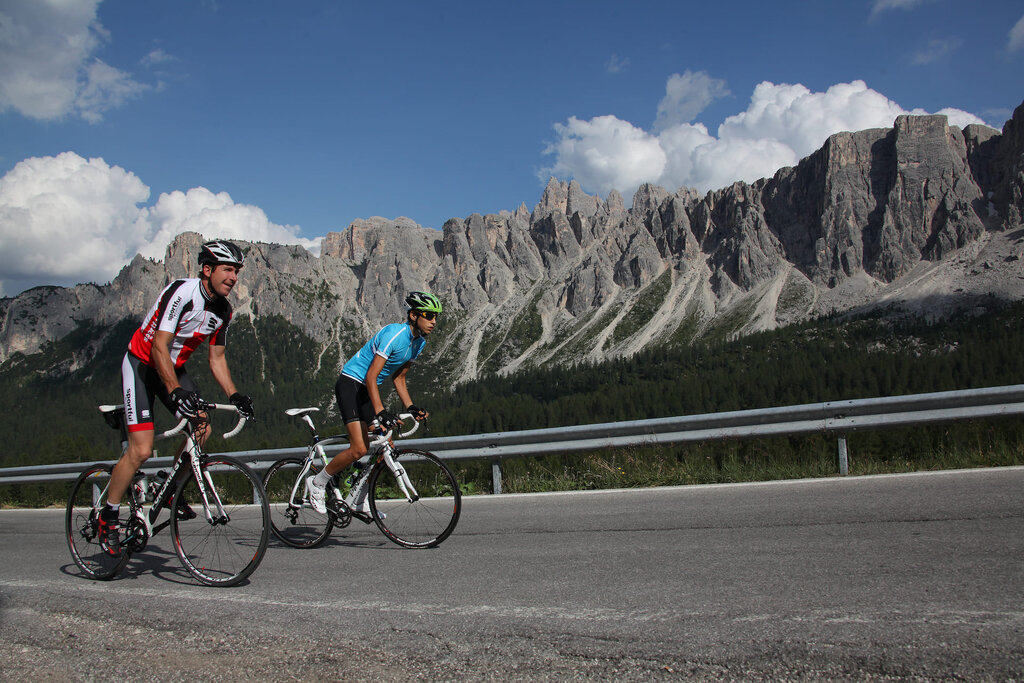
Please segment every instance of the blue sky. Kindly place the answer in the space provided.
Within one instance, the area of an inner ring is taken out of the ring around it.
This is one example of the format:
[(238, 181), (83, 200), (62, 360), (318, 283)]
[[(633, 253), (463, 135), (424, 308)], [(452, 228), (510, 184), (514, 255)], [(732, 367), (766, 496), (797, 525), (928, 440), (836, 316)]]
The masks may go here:
[(946, 113), (955, 125), (981, 121), (1000, 129), (1024, 97), (1024, 5), (1016, 1), (979, 0), (968, 9), (953, 0), (798, 1), (709, 3), (665, 2), (350, 2), (319, 0), (0, 0), (0, 295), (12, 296), (28, 286), (109, 280), (137, 252), (160, 259), (171, 236), (185, 229), (220, 236), (302, 244), (316, 251), (319, 238), (360, 218), (404, 216), (438, 230), (449, 217), (534, 207), (549, 176), (578, 180), (590, 194), (623, 193), (627, 202), (640, 182), (706, 190), (765, 176), (810, 154), (834, 131), (890, 126), (898, 113)]

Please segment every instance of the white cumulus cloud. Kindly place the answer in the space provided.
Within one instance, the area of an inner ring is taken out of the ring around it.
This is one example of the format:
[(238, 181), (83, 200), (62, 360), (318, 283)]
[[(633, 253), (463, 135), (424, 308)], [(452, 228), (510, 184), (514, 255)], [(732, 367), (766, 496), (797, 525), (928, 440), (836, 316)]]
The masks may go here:
[(153, 206), (144, 206), (150, 197), (150, 188), (132, 173), (98, 158), (88, 160), (70, 151), (54, 157), (29, 158), (19, 163), (0, 179), (0, 295), (12, 296), (29, 287), (44, 284), (70, 285), (82, 282), (108, 282), (138, 253), (161, 260), (170, 241), (182, 231), (194, 231), (209, 237), (301, 245), (317, 252), (319, 241), (298, 238), (298, 227), (273, 224), (259, 207), (235, 203), (226, 192), (215, 193), (203, 187), (161, 194)]
[(556, 155), (556, 163), (549, 171), (555, 175), (567, 175), (575, 178), (585, 187), (599, 190), (604, 194), (611, 190), (626, 187), (635, 188), (653, 176), (660, 176), (667, 163), (667, 155), (656, 137), (614, 116), (606, 115), (586, 121), (571, 117), (567, 123), (554, 125), (560, 139), (546, 149), (545, 153)]
[[(804, 86), (763, 82), (756, 86), (745, 111), (726, 118), (713, 136), (703, 124), (686, 122), (698, 115), (699, 109), (728, 92), (724, 83), (702, 74), (685, 74), (670, 77), (654, 128), (650, 132), (613, 116), (600, 116), (588, 121), (571, 117), (567, 123), (554, 125), (557, 139), (546, 147), (545, 153), (554, 156), (554, 163), (541, 171), (542, 181), (549, 175), (576, 179), (586, 191), (604, 194), (615, 188), (628, 200), (640, 184), (648, 182), (673, 190), (685, 186), (704, 191), (722, 188), (736, 181), (750, 182), (773, 175), (780, 168), (793, 165), (819, 148), (829, 136), (838, 132), (891, 127), (897, 115), (928, 113), (918, 108), (909, 112), (860, 81), (833, 85), (824, 92), (813, 92)], [(947, 115), (950, 125), (984, 124), (980, 117), (949, 107), (935, 113)]]
[(158, 260), (163, 257), (167, 245), (178, 234), (188, 231), (197, 232), (210, 239), (221, 238), (280, 244), (297, 244), (314, 251), (318, 249), (319, 242), (298, 237), (299, 228), (295, 226), (282, 226), (271, 222), (263, 210), (256, 206), (235, 203), (227, 192), (214, 193), (203, 187), (161, 194), (154, 206), (141, 211), (138, 232), (146, 234), (146, 241), (138, 249), (139, 253)]
[(91, 122), (100, 121), (106, 111), (135, 97), (151, 87), (137, 81), (129, 74), (94, 58), (94, 54), (109, 36), (97, 20), (97, 10), (100, 0), (5, 0), (0, 6), (0, 112), (12, 109), (27, 117), (43, 120), (57, 119), (70, 115), (77, 115)]
[(817, 150), (831, 134), (842, 131), (855, 131), (877, 127), (891, 127), (896, 117), (907, 112), (881, 94), (869, 89), (863, 81), (834, 85), (825, 92), (814, 93), (802, 85), (775, 84), (765, 81), (756, 86), (746, 111), (727, 118), (718, 130), (721, 140), (772, 140), (780, 142), (793, 150), (799, 159)]
[(0, 179), (0, 279), (5, 293), (14, 293), (34, 284), (68, 284), (85, 281), (109, 281), (134, 254), (134, 245), (138, 244), (134, 226), (139, 213), (138, 205), (148, 199), (149, 189), (136, 176), (116, 166), (111, 167), (101, 159), (85, 159), (68, 151), (55, 157), (27, 159), (19, 163)]

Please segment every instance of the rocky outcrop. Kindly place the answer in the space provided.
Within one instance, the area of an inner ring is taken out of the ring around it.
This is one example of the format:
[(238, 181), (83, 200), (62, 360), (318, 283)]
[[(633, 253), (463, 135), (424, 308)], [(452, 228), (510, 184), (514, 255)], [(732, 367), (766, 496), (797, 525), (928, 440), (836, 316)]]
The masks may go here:
[[(615, 191), (605, 199), (585, 194), (577, 183), (550, 180), (534, 208), (450, 219), (440, 231), (420, 227), (407, 218), (358, 220), (323, 240), (319, 258), (294, 245), (246, 244), (247, 262), (233, 296), (239, 315), (280, 315), (324, 345), (338, 344), (344, 359), (363, 335), (404, 314), (403, 294), (416, 288), (437, 292), (457, 322), (438, 351), (461, 380), (488, 371), (507, 372), (528, 363), (595, 359), (633, 352), (647, 344), (684, 343), (709, 331), (733, 335), (786, 324), (818, 314), (880, 304), (913, 308), (917, 301), (941, 302), (948, 308), (994, 290), (1007, 297), (1021, 296), (1021, 239), (1015, 231), (1024, 215), (1024, 105), (1000, 133), (980, 126), (950, 127), (942, 116), (902, 116), (889, 128), (837, 134), (798, 165), (751, 184), (741, 183), (702, 195), (688, 188), (673, 191), (647, 184), (637, 190), (629, 210)], [(110, 285), (35, 289), (0, 302), (0, 362), (17, 353), (32, 353), (87, 321), (100, 327), (143, 314), (167, 280), (194, 273), (198, 234), (182, 234), (169, 247), (162, 263), (137, 257)]]

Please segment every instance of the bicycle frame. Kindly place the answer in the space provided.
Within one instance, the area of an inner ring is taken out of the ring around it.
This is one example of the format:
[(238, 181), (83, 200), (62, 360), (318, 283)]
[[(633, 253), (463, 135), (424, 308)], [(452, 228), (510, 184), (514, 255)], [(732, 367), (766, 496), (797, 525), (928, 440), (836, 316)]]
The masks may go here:
[[(340, 472), (330, 479), (324, 502), (326, 509), (318, 512), (311, 497), (310, 481), (312, 473), (324, 478), (330, 461), (326, 449), (347, 440), (345, 436), (319, 437), (311, 415), (319, 409), (312, 407), (285, 410), (286, 414), (304, 420), (312, 438), (304, 457), (284, 457), (269, 465), (263, 480), (272, 508), (270, 526), (275, 536), (286, 545), (297, 548), (313, 548), (323, 543), (333, 528), (346, 528), (355, 518), (366, 524), (375, 524), (388, 539), (405, 548), (434, 548), (449, 536), (457, 523), (461, 509), (459, 484), (448, 466), (432, 453), (411, 448), (399, 449), (390, 432), (375, 435), (368, 448), (369, 454), (362, 459), (342, 485)], [(413, 421), (411, 428), (397, 436), (405, 436), (414, 432), (420, 423)], [(414, 419), (408, 412), (400, 416), (403, 421)]]
[[(292, 488), (289, 501), (295, 501), (300, 487), (305, 485), (305, 478), (317, 456), (325, 468), (330, 461), (323, 446), (349, 442), (347, 436), (320, 437), (309, 414), (320, 410), (314, 406), (309, 408), (289, 409), (284, 412), (290, 416), (299, 416), (308, 426), (313, 441), (309, 449), (305, 460)], [(393, 431), (389, 430), (373, 439), (368, 446), (368, 459), (370, 463), (383, 458), (387, 466), (395, 476), (403, 493), (409, 501), (413, 502), (419, 498), (403, 467), (394, 460)], [(337, 500), (344, 501), (348, 504), (359, 503), (365, 494), (365, 486), (368, 478), (362, 473), (346, 498), (335, 485), (334, 492)], [(410, 435), (418, 429), (420, 423), (409, 413), (404, 413), (398, 416), (403, 421), (411, 419), (413, 423), (412, 428), (404, 432), (400, 432), (398, 436), (403, 437)], [(368, 464), (362, 471), (367, 474), (372, 464)]]
[[(141, 542), (140, 549), (151, 538), (170, 524), (170, 518), (157, 526), (153, 524), (162, 509), (170, 504), (175, 488), (180, 481), (183, 464), (187, 461), (199, 490), (205, 516), (209, 524), (225, 524), (230, 521), (221, 499), (208, 475), (201, 469), (201, 458), (205, 454), (195, 437), (195, 432), (204, 425), (205, 420), (197, 420), (194, 424), (183, 418), (175, 427), (154, 436), (154, 441), (169, 439), (181, 433), (185, 434), (185, 444), (173, 463), (170, 471), (162, 484), (153, 495), (153, 502), (148, 511), (144, 510), (146, 492), (144, 484), (138, 492), (134, 483), (129, 489), (133, 517), (142, 523), (146, 536)], [(108, 420), (119, 420), (123, 449), (127, 450), (127, 438), (122, 411), (118, 416), (118, 410), (123, 409), (123, 405), (102, 405), (99, 410), (110, 416)], [(239, 413), (239, 418), (234, 428), (223, 434), (223, 438), (228, 439), (240, 432), (247, 419)], [(234, 405), (210, 403), (203, 406), (206, 411), (213, 409), (238, 412)], [(140, 543), (132, 533), (124, 539), (125, 544)], [(107, 494), (105, 490), (96, 497), (97, 504)], [(215, 517), (212, 511), (210, 491), (217, 513)]]
[[(119, 525), (121, 547), (112, 549), (105, 543), (100, 517), (100, 508), (109, 490), (114, 467), (106, 463), (89, 463), (77, 479), (68, 498), (65, 520), (65, 535), (75, 564), (91, 579), (109, 580), (124, 568), (134, 553), (144, 550), (154, 534), (169, 525), (175, 553), (188, 573), (203, 585), (223, 587), (233, 586), (249, 577), (264, 558), (270, 527), (270, 510), (262, 483), (248, 465), (228, 455), (205, 453), (201, 437), (208, 431), (207, 414), (191, 423), (183, 422), (173, 429), (152, 437), (162, 440), (184, 432), (185, 444), (173, 462), (164, 482), (147, 484), (147, 474), (143, 469), (136, 473), (123, 501), (128, 509), (128, 519)], [(119, 428), (123, 443), (128, 444), (123, 407), (101, 406), (105, 419), (112, 427)], [(204, 414), (218, 409), (238, 412), (235, 406), (205, 403), (200, 407)], [(165, 506), (171, 511), (169, 521), (156, 525), (157, 516)], [(238, 424), (224, 437), (234, 436), (242, 427), (246, 419), (239, 414)], [(153, 504), (147, 508), (148, 494), (154, 495)], [(201, 501), (203, 514), (196, 514)]]

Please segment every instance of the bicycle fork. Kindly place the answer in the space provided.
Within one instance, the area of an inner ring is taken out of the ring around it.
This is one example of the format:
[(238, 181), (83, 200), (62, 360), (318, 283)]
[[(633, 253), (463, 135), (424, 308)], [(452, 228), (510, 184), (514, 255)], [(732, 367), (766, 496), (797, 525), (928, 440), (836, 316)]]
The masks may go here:
[(386, 448), (382, 454), (385, 463), (394, 476), (402, 493), (410, 503), (415, 502), (419, 499), (419, 495), (408, 476), (407, 472), (403, 466), (394, 460), (391, 448)]
[[(203, 505), (204, 513), (209, 524), (213, 525), (229, 523), (230, 519), (225, 510), (219, 495), (208, 471), (203, 468), (199, 457), (194, 448), (190, 446), (189, 453), (192, 468)], [(217, 509), (216, 518), (213, 514), (208, 491), (212, 493), (212, 497)]]

